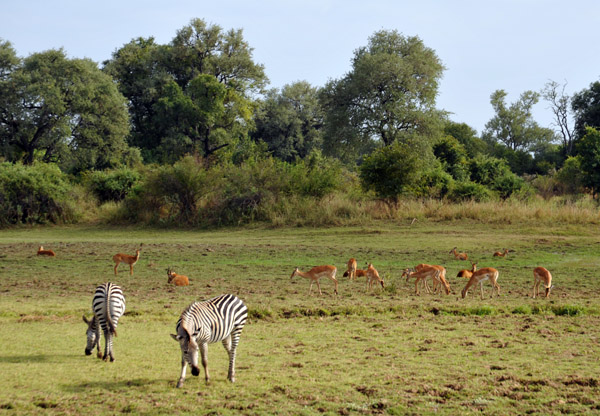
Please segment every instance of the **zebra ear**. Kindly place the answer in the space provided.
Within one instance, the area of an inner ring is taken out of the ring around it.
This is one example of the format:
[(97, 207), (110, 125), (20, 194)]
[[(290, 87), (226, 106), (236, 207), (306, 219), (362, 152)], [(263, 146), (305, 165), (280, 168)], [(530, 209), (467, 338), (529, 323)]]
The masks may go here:
[(89, 321), (84, 314), (83, 316), (82, 314), (83, 321), (87, 324), (89, 325)]
[(175, 341), (179, 342), (181, 338), (179, 335), (171, 334), (170, 335)]

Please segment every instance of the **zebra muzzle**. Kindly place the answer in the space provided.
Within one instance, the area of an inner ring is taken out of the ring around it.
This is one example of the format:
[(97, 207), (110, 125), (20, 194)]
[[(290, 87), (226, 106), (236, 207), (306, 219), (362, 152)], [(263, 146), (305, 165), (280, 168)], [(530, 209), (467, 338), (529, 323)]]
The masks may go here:
[(192, 367), (191, 371), (193, 376), (198, 376), (200, 372), (199, 367)]
[(85, 355), (88, 356), (92, 354), (92, 351), (87, 349), (85, 349)]

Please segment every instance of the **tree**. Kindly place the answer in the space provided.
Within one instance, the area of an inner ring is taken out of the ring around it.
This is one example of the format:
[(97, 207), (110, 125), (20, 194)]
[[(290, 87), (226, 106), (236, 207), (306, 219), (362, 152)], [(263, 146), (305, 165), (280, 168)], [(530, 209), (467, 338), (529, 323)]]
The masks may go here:
[(465, 123), (459, 123), (451, 121), (447, 121), (444, 126), (443, 133), (456, 139), (459, 143), (463, 145), (469, 157), (473, 158), (478, 155), (486, 153), (487, 144), (477, 136), (477, 131)]
[(491, 96), (491, 103), (496, 115), (487, 123), (483, 134), (483, 138), (490, 143), (498, 142), (502, 143), (509, 148), (515, 151), (521, 150), (526, 151), (535, 144), (542, 142), (551, 142), (554, 138), (553, 132), (549, 129), (540, 127), (534, 120), (531, 112), (532, 108), (539, 100), (539, 94), (532, 91), (527, 91), (521, 94), (520, 99), (508, 107), (505, 102), (507, 94), (504, 90), (497, 90)]
[(374, 190), (377, 196), (391, 201), (396, 203), (401, 195), (406, 195), (412, 191), (411, 186), (419, 181), (424, 169), (424, 164), (420, 154), (416, 153), (409, 144), (399, 142), (395, 142), (387, 146), (379, 148), (370, 155), (366, 157), (360, 168), (359, 174), (361, 183), (365, 190)]
[[(252, 62), (252, 50), (244, 39), (241, 30), (232, 30), (225, 32), (218, 25), (207, 25), (202, 19), (193, 19), (190, 24), (179, 30), (169, 45), (157, 45), (152, 38), (134, 40), (113, 54), (113, 59), (105, 63), (105, 70), (119, 82), (119, 88), (129, 101), (133, 127), (132, 142), (141, 146), (146, 161), (171, 161), (190, 149), (205, 157), (228, 145), (237, 138), (246, 137), (251, 126), (251, 117), (254, 111), (254, 96), (261, 92), (267, 80), (263, 66)], [(222, 87), (218, 102), (207, 107), (207, 101), (200, 103), (202, 94), (215, 94), (216, 83)], [(167, 108), (174, 109), (182, 106), (189, 112), (185, 117), (184, 125), (180, 127), (181, 115), (175, 111), (162, 112)], [(214, 110), (213, 114), (206, 113)]]
[(580, 160), (581, 171), (583, 172), (583, 176), (582, 181), (584, 185), (592, 190), (592, 194), (594, 199), (600, 188), (600, 131), (591, 127), (587, 127), (587, 132), (578, 142), (576, 146), (578, 155)]
[(406, 37), (396, 31), (381, 30), (371, 36), (367, 46), (356, 49), (352, 63), (352, 68), (348, 74), (341, 79), (331, 81), (325, 86), (321, 97), (326, 112), (325, 151), (333, 154), (339, 151), (339, 147), (355, 147), (363, 150), (372, 141), (379, 141), (388, 146), (397, 141), (406, 142), (416, 137), (431, 137), (440, 127), (441, 113), (435, 109), (435, 101), (438, 90), (438, 86), (444, 67), (432, 49), (426, 47), (418, 37)]
[(129, 126), (125, 101), (110, 77), (100, 71), (92, 61), (85, 59), (68, 59), (63, 50), (52, 50), (33, 54), (22, 60), (17, 60), (8, 43), (0, 45), (0, 60), (2, 64), (0, 79), (0, 153), (10, 161), (21, 161), (29, 165), (37, 158), (45, 162), (57, 162), (73, 170), (100, 169), (120, 165), (129, 150), (125, 140)]
[(597, 81), (590, 84), (589, 88), (576, 93), (572, 98), (571, 105), (575, 115), (575, 133), (576, 139), (580, 139), (587, 134), (588, 134), (587, 127), (600, 128), (600, 81)]
[(314, 149), (320, 149), (322, 141), (322, 134), (321, 129), (323, 121), (322, 109), (318, 100), (318, 90), (305, 81), (301, 81), (284, 86), (280, 92), (276, 89), (269, 91), (260, 106), (255, 116), (255, 123), (256, 129), (251, 136), (256, 140), (264, 141), (272, 155), (284, 161), (291, 162), (298, 158), (304, 158)]
[(571, 117), (571, 98), (564, 93), (566, 85), (561, 85), (554, 81), (549, 81), (542, 91), (543, 98), (550, 103), (550, 108), (554, 116), (554, 126), (557, 128), (562, 140), (563, 147), (565, 155), (568, 156), (572, 154), (574, 149), (574, 134), (570, 119)]

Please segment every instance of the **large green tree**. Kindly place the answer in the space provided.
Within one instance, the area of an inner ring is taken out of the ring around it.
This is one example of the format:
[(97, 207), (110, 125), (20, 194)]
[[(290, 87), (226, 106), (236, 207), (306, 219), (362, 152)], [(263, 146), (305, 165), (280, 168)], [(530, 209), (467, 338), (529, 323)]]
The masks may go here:
[(379, 141), (386, 146), (396, 142), (407, 142), (416, 136), (423, 137), (434, 136), (441, 126), (441, 114), (435, 107), (438, 85), (444, 68), (435, 51), (429, 48), (417, 37), (407, 37), (396, 31), (377, 31), (369, 38), (368, 45), (357, 49), (353, 57), (351, 70), (341, 79), (329, 81), (323, 90), (322, 99), (326, 112), (325, 149), (328, 153), (338, 154), (346, 152), (348, 156), (352, 156), (352, 149), (364, 150), (370, 141)]
[(129, 127), (126, 103), (110, 77), (100, 71), (95, 63), (87, 59), (68, 59), (63, 50), (51, 50), (33, 54), (24, 59), (19, 59), (9, 42), (0, 43), (0, 154), (10, 161), (22, 161), (26, 164), (31, 164), (37, 159), (47, 162), (57, 162), (73, 170), (92, 169), (101, 169), (118, 165), (131, 155), (125, 140)]
[(585, 186), (592, 190), (593, 197), (596, 197), (600, 188), (600, 130), (590, 127), (586, 127), (586, 134), (577, 142), (576, 146), (581, 168), (583, 175), (582, 181)]
[(583, 90), (575, 94), (572, 98), (571, 105), (575, 115), (575, 135), (577, 139), (580, 139), (587, 134), (587, 127), (600, 128), (600, 81), (597, 81), (590, 84), (589, 88)]
[(294, 161), (297, 157), (304, 158), (314, 149), (321, 149), (322, 135), (323, 113), (318, 98), (318, 89), (311, 86), (306, 80), (283, 86), (281, 91), (274, 89), (268, 92), (265, 98), (261, 103), (255, 117), (256, 130), (251, 134), (255, 140), (266, 142), (268, 150), (272, 155), (282, 160), (290, 162)]
[[(169, 45), (157, 45), (153, 39), (136, 39), (115, 52), (112, 59), (105, 63), (105, 70), (117, 80), (121, 91), (129, 101), (133, 127), (131, 141), (142, 148), (145, 161), (171, 161), (191, 152), (204, 156), (210, 156), (233, 141), (246, 136), (252, 125), (251, 118), (254, 111), (254, 96), (262, 91), (267, 81), (263, 66), (255, 63), (252, 58), (252, 49), (244, 39), (241, 30), (230, 30), (226, 32), (217, 25), (207, 25), (202, 19), (193, 19), (189, 24), (178, 31)], [(208, 106), (202, 95), (213, 94), (217, 88), (215, 82), (221, 85), (218, 102)], [(177, 112), (176, 108), (184, 108), (188, 113), (183, 116)], [(204, 92), (199, 92), (200, 83)]]
[(486, 124), (483, 134), (483, 139), (492, 144), (497, 142), (503, 144), (514, 151), (526, 151), (537, 144), (551, 142), (554, 138), (554, 133), (549, 129), (541, 127), (533, 120), (532, 110), (533, 106), (539, 101), (539, 94), (532, 91), (527, 91), (522, 93), (518, 101), (509, 105), (506, 104), (506, 99), (507, 93), (503, 90), (496, 90), (491, 96), (490, 101), (496, 115)]

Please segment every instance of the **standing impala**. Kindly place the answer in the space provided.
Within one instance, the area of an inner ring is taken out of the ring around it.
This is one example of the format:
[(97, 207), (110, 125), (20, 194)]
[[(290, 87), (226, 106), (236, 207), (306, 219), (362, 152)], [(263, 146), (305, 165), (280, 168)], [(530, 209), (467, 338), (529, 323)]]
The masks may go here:
[(481, 298), (484, 299), (483, 292), (483, 282), (487, 280), (491, 281), (492, 287), (492, 292), (491, 294), (493, 298), (494, 289), (496, 289), (497, 295), (499, 296), (500, 287), (497, 283), (497, 281), (499, 274), (498, 270), (490, 267), (486, 267), (478, 270), (473, 273), (470, 279), (461, 293), (464, 299), (470, 287), (476, 284), (480, 284)]
[(140, 244), (140, 248), (136, 250), (136, 255), (134, 256), (120, 253), (113, 255), (113, 260), (115, 263), (114, 270), (114, 274), (117, 275), (117, 269), (120, 263), (129, 264), (130, 268), (130, 275), (133, 275), (133, 267), (139, 259), (141, 249), (143, 244)]
[(313, 267), (313, 268), (307, 272), (301, 272), (297, 266), (291, 275), (290, 279), (292, 279), (296, 276), (300, 276), (308, 279), (311, 281), (309, 291), (309, 296), (312, 290), (313, 283), (316, 283), (320, 294), (322, 294), (319, 282), (319, 278), (325, 277), (333, 281), (335, 285), (334, 291), (337, 296), (338, 292), (338, 281), (336, 278), (337, 269), (335, 266), (327, 265)]
[(350, 258), (348, 262), (347, 263), (347, 270), (344, 274), (344, 276), (348, 276), (350, 280), (354, 280), (356, 278), (357, 262), (355, 258)]
[(542, 267), (536, 267), (533, 271), (534, 278), (533, 295), (534, 299), (539, 293), (539, 286), (543, 281), (545, 288), (545, 298), (549, 297), (550, 291), (553, 287), (552, 282), (552, 276), (550, 272), (546, 268)]
[(383, 290), (384, 286), (384, 280), (379, 276), (378, 272), (373, 266), (370, 262), (366, 271), (367, 287), (368, 290), (372, 289), (373, 284), (380, 283)]
[(431, 293), (431, 292), (425, 280), (430, 277), (434, 280), (439, 280), (440, 270), (432, 267), (423, 265), (423, 266), (418, 272), (414, 269), (405, 269), (403, 272), (402, 277), (407, 276), (407, 282), (409, 278), (414, 277), (415, 279), (415, 294), (420, 295), (418, 287), (419, 282), (423, 279), (427, 293)]
[(455, 247), (451, 250), (450, 250), (449, 254), (453, 254), (455, 257), (455, 259), (463, 260), (467, 260), (468, 258), (468, 257), (467, 253), (462, 252), (460, 253), (457, 252), (457, 247)]

